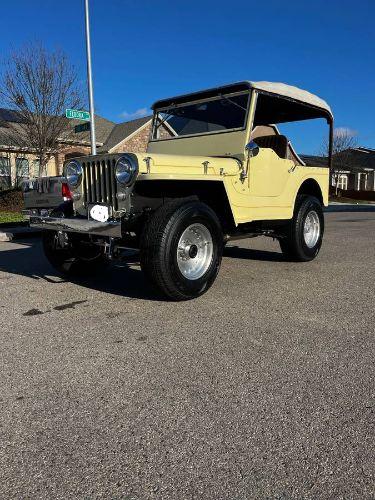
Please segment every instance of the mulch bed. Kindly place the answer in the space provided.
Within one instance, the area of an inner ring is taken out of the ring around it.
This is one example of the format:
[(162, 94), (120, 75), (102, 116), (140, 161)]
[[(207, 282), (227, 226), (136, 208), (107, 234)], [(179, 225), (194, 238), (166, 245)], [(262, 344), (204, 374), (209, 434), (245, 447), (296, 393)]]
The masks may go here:
[(20, 212), (23, 208), (23, 194), (21, 190), (8, 190), (4, 191), (0, 191), (0, 211), (13, 212)]

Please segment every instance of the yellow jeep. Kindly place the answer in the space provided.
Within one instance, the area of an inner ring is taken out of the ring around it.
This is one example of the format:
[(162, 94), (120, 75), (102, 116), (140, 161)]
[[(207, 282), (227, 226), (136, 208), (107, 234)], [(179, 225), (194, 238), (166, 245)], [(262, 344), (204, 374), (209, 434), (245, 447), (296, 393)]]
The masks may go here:
[(333, 115), (326, 102), (310, 93), (281, 83), (246, 81), (158, 101), (152, 107), (154, 113), (147, 153), (128, 152), (82, 157), (68, 161), (64, 167), (64, 175), (71, 191), (71, 199), (57, 209), (40, 208), (32, 211), (30, 221), (32, 226), (45, 229), (43, 239), (46, 256), (57, 269), (67, 274), (87, 272), (91, 273), (100, 268), (110, 259), (120, 259), (126, 248), (139, 248), (141, 267), (149, 280), (167, 297), (174, 300), (185, 300), (202, 295), (213, 283), (220, 268), (223, 246), (230, 240), (261, 235), (277, 238), (285, 258), (301, 261), (309, 261), (316, 257), (321, 247), (324, 228), (323, 207), (328, 205), (329, 169), (305, 164), (294, 150), (288, 138), (279, 133), (277, 124), (325, 117), (328, 124), (330, 142), (332, 150)]

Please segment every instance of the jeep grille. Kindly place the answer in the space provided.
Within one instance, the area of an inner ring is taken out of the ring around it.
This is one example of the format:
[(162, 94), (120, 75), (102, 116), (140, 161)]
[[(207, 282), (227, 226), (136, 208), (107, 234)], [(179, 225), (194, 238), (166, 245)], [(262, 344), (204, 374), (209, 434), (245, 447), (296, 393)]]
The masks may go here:
[(100, 160), (84, 162), (82, 163), (83, 175), (83, 200), (85, 205), (95, 203), (105, 203), (111, 206), (116, 210), (118, 209), (117, 196), (117, 183), (114, 172), (115, 163), (115, 159), (106, 159), (104, 160)]

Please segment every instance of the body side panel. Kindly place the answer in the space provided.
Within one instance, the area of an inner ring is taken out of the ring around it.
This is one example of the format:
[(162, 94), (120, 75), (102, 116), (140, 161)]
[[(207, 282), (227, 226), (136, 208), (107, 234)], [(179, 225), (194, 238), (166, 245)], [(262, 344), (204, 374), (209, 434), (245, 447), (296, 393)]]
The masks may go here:
[(248, 180), (240, 181), (241, 164), (235, 159), (192, 156), (168, 155), (153, 155), (137, 154), (139, 160), (140, 170), (139, 180), (146, 181), (160, 180), (187, 181), (212, 181), (223, 182), (236, 225), (257, 220), (270, 220), (291, 219), (293, 215), (294, 205), (298, 191), (305, 180), (314, 179), (321, 189), (324, 204), (328, 205), (328, 169), (316, 167), (295, 166), (291, 160), (280, 159), (273, 151), (265, 149), (260, 154), (258, 165), (260, 172), (264, 172), (265, 177), (258, 176), (256, 185), (251, 185), (251, 160)]

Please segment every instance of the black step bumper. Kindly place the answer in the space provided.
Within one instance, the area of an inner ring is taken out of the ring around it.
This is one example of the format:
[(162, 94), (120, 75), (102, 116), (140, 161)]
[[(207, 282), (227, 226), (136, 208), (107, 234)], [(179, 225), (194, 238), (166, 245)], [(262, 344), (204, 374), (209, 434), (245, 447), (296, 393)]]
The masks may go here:
[(91, 220), (76, 218), (63, 218), (47, 216), (34, 215), (30, 215), (30, 226), (35, 228), (58, 231), (100, 235), (118, 238), (121, 238), (122, 234), (121, 227), (121, 222), (115, 221), (108, 221), (104, 223)]

